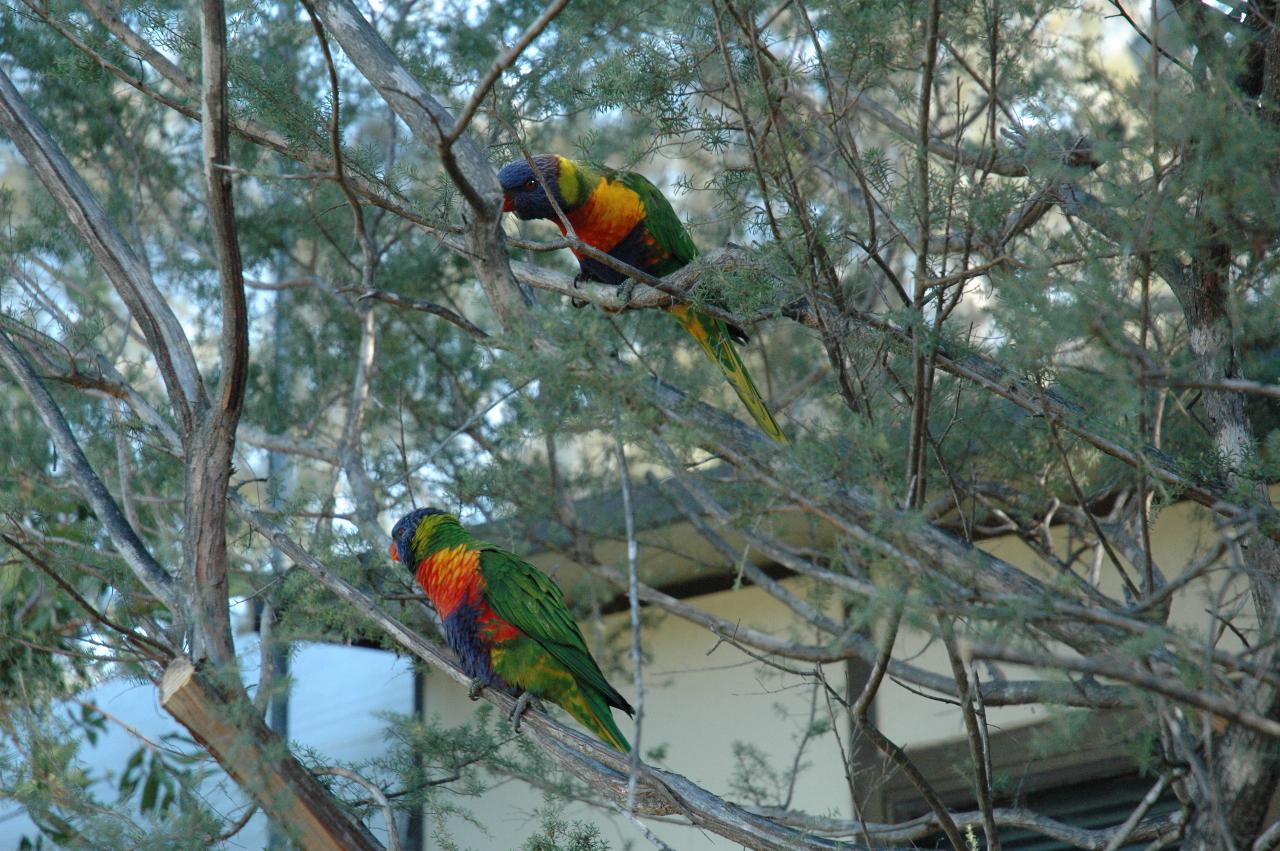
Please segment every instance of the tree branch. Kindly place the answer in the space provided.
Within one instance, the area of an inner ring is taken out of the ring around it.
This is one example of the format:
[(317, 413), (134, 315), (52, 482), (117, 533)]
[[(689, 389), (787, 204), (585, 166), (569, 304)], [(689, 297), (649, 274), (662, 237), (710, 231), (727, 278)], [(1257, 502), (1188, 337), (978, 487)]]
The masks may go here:
[[(640, 764), (634, 812), (644, 815), (682, 814), (701, 827), (749, 847), (773, 851), (792, 849), (822, 851), (857, 851), (862, 846), (810, 836), (751, 813), (708, 792), (680, 775)], [(449, 655), (402, 624), (353, 586), (338, 577), (236, 493), (231, 495), (232, 508), (251, 526), (331, 592), (373, 622), (395, 642), (465, 687), (472, 681)], [(542, 713), (532, 710), (523, 717), (521, 729), (563, 769), (586, 781), (617, 805), (627, 801), (629, 757), (569, 729)], [(507, 713), (516, 706), (513, 698), (494, 689), (485, 689), (481, 696)]]
[(419, 140), (439, 150), (447, 172), (465, 198), (473, 214), (466, 226), (466, 247), (486, 296), (505, 328), (510, 332), (523, 328), (523, 318), (529, 306), (511, 273), (500, 223), (501, 191), (495, 174), (481, 150), (465, 133), (447, 146), (443, 127), (454, 126), (449, 112), (407, 71), (350, 0), (316, 0), (315, 6), (327, 30), (342, 46), (350, 59), (402, 119)]
[(116, 549), (139, 581), (176, 616), (181, 615), (180, 599), (172, 576), (157, 563), (126, 519), (113, 498), (83, 453), (59, 407), (7, 334), (0, 329), (0, 360), (27, 394), (41, 419), (50, 433), (50, 437), (79, 488), (88, 500)]
[(111, 221), (93, 193), (22, 98), (6, 74), (0, 69), (0, 127), (11, 139), (84, 240), (143, 332), (154, 355), (174, 409), (187, 434), (194, 426), (196, 413), (206, 402), (205, 390), (195, 360), (184, 332), (147, 270)]
[(223, 370), (216, 406), (198, 410), (196, 426), (187, 439), (183, 548), (192, 583), (190, 591), (194, 622), (192, 654), (197, 662), (207, 658), (224, 665), (235, 662), (228, 608), (226, 505), (236, 431), (244, 403), (248, 361), (248, 316), (230, 176), (223, 167), (229, 165), (228, 120), (226, 98), (226, 22), (222, 0), (203, 0), (201, 5), (202, 89), (202, 140), (207, 199), (219, 275), (222, 309), (221, 355)]

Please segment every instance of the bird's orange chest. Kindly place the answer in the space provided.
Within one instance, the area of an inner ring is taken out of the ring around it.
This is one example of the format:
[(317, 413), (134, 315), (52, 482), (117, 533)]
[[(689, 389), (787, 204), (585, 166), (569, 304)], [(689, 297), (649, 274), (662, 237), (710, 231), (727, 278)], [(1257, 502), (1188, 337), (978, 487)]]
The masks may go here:
[(519, 635), (519, 630), (495, 613), (482, 596), (485, 586), (483, 577), (479, 571), (480, 551), (462, 545), (438, 551), (420, 562), (415, 575), (416, 581), (430, 599), (442, 621), (449, 618), (464, 607), (472, 610), (476, 619), (476, 626), (489, 643), (501, 643)]
[[(566, 214), (579, 240), (608, 253), (623, 240), (646, 216), (644, 205), (637, 193), (620, 183), (602, 177), (584, 203)], [(567, 231), (562, 222), (557, 222), (563, 234)], [(583, 256), (575, 250), (575, 256)]]
[(415, 576), (416, 581), (431, 600), (441, 618), (449, 617), (461, 604), (477, 605), (482, 603), (480, 595), (483, 585), (483, 579), (479, 572), (479, 551), (460, 545), (440, 550), (420, 561)]

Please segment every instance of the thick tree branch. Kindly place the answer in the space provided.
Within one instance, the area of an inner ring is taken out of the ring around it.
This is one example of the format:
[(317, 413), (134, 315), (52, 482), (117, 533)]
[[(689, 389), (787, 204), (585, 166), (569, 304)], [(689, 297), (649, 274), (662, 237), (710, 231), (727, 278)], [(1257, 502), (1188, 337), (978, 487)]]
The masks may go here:
[(248, 318), (230, 175), (224, 167), (229, 165), (225, 11), (221, 0), (203, 0), (201, 7), (202, 62), (202, 125), (203, 169), (220, 284), (222, 311), (221, 356), (223, 369), (216, 406), (199, 409), (195, 428), (188, 438), (185, 489), (184, 555), (192, 581), (190, 590), (194, 632), (192, 653), (197, 662), (208, 658), (221, 665), (235, 662), (228, 607), (226, 504), (237, 427), (243, 407), (248, 363)]
[(313, 775), (305, 769), (266, 725), (238, 687), (238, 680), (231, 686), (181, 655), (167, 667), (160, 685), (160, 704), (192, 734), (271, 818), (288, 827), (303, 847), (320, 851), (381, 851), (381, 847), (364, 827), (347, 815)]

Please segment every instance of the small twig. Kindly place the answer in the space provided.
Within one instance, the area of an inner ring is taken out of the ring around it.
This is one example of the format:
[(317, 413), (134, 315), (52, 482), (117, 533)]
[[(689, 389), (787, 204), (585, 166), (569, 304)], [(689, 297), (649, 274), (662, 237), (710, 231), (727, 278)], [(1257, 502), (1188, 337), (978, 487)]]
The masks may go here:
[(248, 823), (258, 811), (258, 805), (254, 803), (247, 806), (239, 818), (225, 831), (216, 838), (215, 843), (220, 844), (228, 841), (238, 834)]
[(1119, 16), (1123, 18), (1138, 35), (1160, 55), (1172, 62), (1186, 73), (1194, 75), (1194, 71), (1183, 62), (1171, 54), (1162, 46), (1156, 43), (1139, 27), (1137, 23), (1128, 13), (1118, 0), (1109, 0), (1110, 4), (1116, 9)]
[[(387, 290), (370, 289), (358, 292), (357, 298), (361, 300), (375, 300), (406, 309), (427, 313), (442, 318), (460, 328), (474, 339), (492, 344), (497, 342), (484, 330), (452, 309), (431, 302), (410, 298)], [(338, 290), (344, 292), (350, 290)]]
[(1120, 826), (1115, 834), (1102, 851), (1117, 851), (1127, 843), (1129, 837), (1145, 815), (1156, 802), (1163, 792), (1167, 782), (1167, 776), (1161, 775), (1128, 817)]
[(619, 466), (627, 543), (628, 585), (628, 599), (631, 633), (631, 655), (634, 672), (635, 704), (635, 720), (628, 776), (626, 806), (628, 815), (634, 814), (637, 778), (640, 764), (641, 739), (644, 710), (644, 692), (640, 638), (640, 618), (638, 580), (638, 547), (628, 465), (621, 433), (621, 415), (615, 415), (615, 449)]
[(400, 851), (401, 847), (394, 812), (384, 792), (372, 782), (354, 771), (338, 766), (322, 766), (311, 770), (314, 775), (330, 775), (342, 777), (364, 787), (375, 800), (382, 807), (388, 835), (387, 851)]
[(190, 755), (176, 748), (160, 743), (149, 737), (135, 726), (91, 701), (88, 701), (78, 697), (72, 697), (71, 700), (86, 709), (100, 715), (118, 726), (141, 743), (154, 754), (165, 753), (184, 758)]
[(652, 844), (661, 851), (674, 851), (674, 849), (661, 840), (647, 825), (636, 816), (630, 807), (617, 807), (618, 811), (625, 817), (632, 822), (645, 838)]
[(441, 137), (441, 147), (446, 150), (459, 138), (469, 125), (480, 105), (505, 70), (507, 70), (567, 5), (568, 0), (556, 0), (535, 20), (510, 49), (496, 60), (473, 93), (449, 132)]

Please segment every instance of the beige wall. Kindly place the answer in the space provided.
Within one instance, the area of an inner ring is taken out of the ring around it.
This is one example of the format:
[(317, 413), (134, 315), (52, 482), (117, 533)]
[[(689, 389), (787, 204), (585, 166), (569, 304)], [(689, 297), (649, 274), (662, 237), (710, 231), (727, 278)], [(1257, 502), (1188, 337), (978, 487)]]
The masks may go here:
[[(779, 675), (727, 644), (717, 646), (714, 634), (668, 615), (643, 632), (644, 647), (653, 657), (644, 670), (646, 693), (643, 749), (667, 745), (665, 766), (725, 797), (735, 799), (728, 783), (734, 769), (733, 742), (750, 742), (769, 754), (775, 768), (785, 769), (794, 757), (794, 742), (810, 717), (813, 687), (799, 676)], [(533, 811), (542, 805), (541, 795), (522, 784), (509, 782), (480, 799), (459, 799), (489, 827), (488, 835), (458, 819), (449, 826), (461, 846), (477, 849), (516, 849), (537, 826)], [(924, 699), (887, 680), (874, 708), (881, 730), (907, 748), (958, 739), (962, 733), (960, 714), (954, 706)], [(796, 784), (792, 806), (812, 814), (851, 818), (850, 794), (835, 738), (829, 734), (810, 742), (802, 760), (809, 765)], [(1211, 516), (1198, 506), (1179, 504), (1161, 511), (1151, 530), (1156, 560), (1171, 580), (1215, 539)], [(746, 587), (691, 599), (711, 613), (781, 635), (797, 628), (788, 610), (759, 589)], [(1203, 631), (1211, 621), (1205, 610), (1224, 597), (1225, 571), (1177, 598), (1173, 621), (1189, 630)], [(428, 678), (426, 709), (445, 723), (461, 722), (475, 709), (462, 688), (442, 676)], [(613, 849), (631, 841), (636, 848), (649, 845), (628, 822), (574, 804), (561, 808), (566, 817), (595, 820)], [(899, 638), (897, 657), (944, 673), (950, 670), (944, 650), (921, 634), (906, 632)], [(739, 847), (711, 834), (669, 823), (655, 823), (653, 830), (676, 849), (727, 849)], [(1046, 709), (991, 708), (988, 721), (997, 728), (1009, 729), (1046, 717)], [(1036, 564), (1029, 550), (1019, 541), (1002, 537), (983, 543), (983, 548), (1018, 565)], [(614, 673), (610, 679), (628, 698), (634, 694), (629, 676)], [(828, 665), (825, 674), (836, 688), (843, 680), (843, 665)], [(606, 631), (625, 628), (626, 612), (606, 617)], [(1101, 572), (1103, 588), (1113, 592), (1114, 573), (1105, 564)], [(631, 723), (621, 713), (617, 717), (625, 733), (632, 735)], [(804, 584), (789, 579), (788, 587), (803, 594)], [(842, 721), (838, 730), (847, 745), (847, 725)], [(1006, 666), (1010, 678), (1028, 674)], [(826, 704), (820, 700), (817, 711), (826, 717)], [(553, 562), (541, 564), (546, 570), (561, 567)], [(657, 562), (663, 555), (651, 552), (645, 555)], [(1059, 535), (1054, 545), (1066, 545)]]

